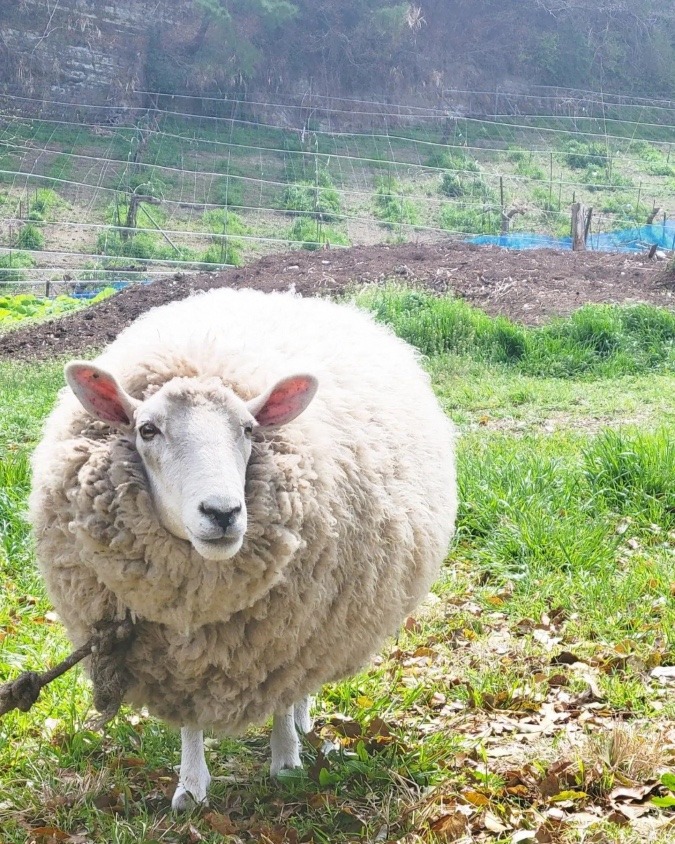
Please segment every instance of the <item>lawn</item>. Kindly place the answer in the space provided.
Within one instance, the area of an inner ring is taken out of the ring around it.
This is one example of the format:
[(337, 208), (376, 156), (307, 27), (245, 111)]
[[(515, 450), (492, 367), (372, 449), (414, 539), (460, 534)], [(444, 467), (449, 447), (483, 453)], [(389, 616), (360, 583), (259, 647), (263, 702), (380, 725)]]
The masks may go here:
[[(209, 807), (181, 817), (169, 811), (180, 747), (177, 734), (144, 714), (125, 710), (102, 735), (86, 729), (91, 707), (88, 685), (76, 670), (48, 687), (31, 713), (12, 713), (0, 722), (0, 840), (5, 844), (60, 842), (337, 842), (622, 842), (672, 842), (675, 746), (675, 572), (674, 317), (654, 308), (589, 308), (547, 328), (523, 329), (452, 302), (392, 288), (355, 297), (428, 354), (425, 361), (442, 404), (458, 425), (460, 508), (456, 540), (431, 597), (361, 675), (323, 690), (315, 705), (316, 728), (305, 744), (305, 770), (269, 780), (269, 726), (252, 729), (239, 741), (208, 738), (208, 757), (214, 779)], [(45, 598), (21, 515), (29, 482), (28, 457), (62, 380), (61, 362), (42, 364), (0, 363), (0, 533), (0, 679), (65, 657), (70, 647)]]

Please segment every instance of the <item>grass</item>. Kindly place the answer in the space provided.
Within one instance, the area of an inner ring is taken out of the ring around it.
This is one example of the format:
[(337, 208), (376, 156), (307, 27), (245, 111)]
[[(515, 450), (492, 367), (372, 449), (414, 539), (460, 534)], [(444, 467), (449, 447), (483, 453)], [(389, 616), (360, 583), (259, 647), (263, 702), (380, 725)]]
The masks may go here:
[(649, 305), (624, 306), (585, 306), (567, 318), (555, 320), (545, 326), (530, 328), (513, 323), (504, 317), (492, 318), (462, 300), (449, 297), (440, 299), (419, 290), (397, 286), (373, 287), (366, 288), (356, 296), (357, 303), (372, 310), (378, 319), (391, 325), (397, 333), (427, 356), (450, 352), (469, 356), (473, 359), (512, 366), (525, 374), (541, 377), (563, 377), (589, 375), (613, 377), (630, 373), (672, 368), (674, 362), (675, 314)]
[[(644, 818), (617, 826), (608, 799), (613, 787), (653, 782), (675, 762), (669, 730), (675, 711), (671, 690), (652, 676), (654, 668), (675, 664), (675, 493), (675, 378), (671, 356), (673, 315), (653, 308), (587, 308), (548, 327), (525, 329), (447, 300), (397, 288), (356, 292), (354, 298), (422, 349), (435, 391), (461, 430), (458, 445), (460, 507), (456, 540), (429, 601), (362, 674), (324, 689), (315, 706), (317, 729), (304, 748), (305, 769), (272, 784), (268, 777), (268, 728), (252, 728), (242, 740), (209, 738), (208, 757), (214, 776), (210, 808), (179, 818), (168, 811), (180, 746), (176, 733), (143, 714), (124, 711), (102, 736), (85, 728), (91, 696), (82, 675), (72, 672), (48, 688), (30, 714), (14, 713), (0, 721), (0, 827), (7, 844), (43, 839), (131, 842), (242, 841), (286, 842), (449, 841), (453, 824), (462, 823), (466, 841), (511, 841), (514, 831), (545, 829), (551, 808), (565, 816), (558, 840), (573, 844), (594, 839), (621, 844), (670, 842), (671, 832), (657, 828), (672, 810), (654, 806)], [(62, 658), (69, 648), (44, 596), (22, 514), (29, 481), (28, 457), (62, 380), (60, 362), (38, 365), (0, 364), (3, 404), (0, 426), (0, 678)]]

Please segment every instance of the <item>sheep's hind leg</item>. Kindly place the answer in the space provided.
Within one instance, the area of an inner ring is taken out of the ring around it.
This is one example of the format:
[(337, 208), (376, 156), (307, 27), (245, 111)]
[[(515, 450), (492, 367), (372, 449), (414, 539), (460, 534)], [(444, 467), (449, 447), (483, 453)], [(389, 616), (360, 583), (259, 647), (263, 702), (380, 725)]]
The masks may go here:
[(299, 732), (303, 734), (309, 733), (313, 727), (313, 723), (310, 714), (310, 710), (312, 699), (308, 696), (294, 704), (294, 718), (295, 724)]
[(172, 800), (172, 809), (180, 811), (186, 810), (197, 804), (207, 804), (207, 793), (211, 778), (206, 763), (204, 751), (203, 731), (183, 726), (181, 730), (181, 759), (179, 781)]
[(302, 766), (300, 758), (300, 745), (294, 719), (294, 707), (292, 706), (280, 712), (275, 713), (273, 720), (273, 725), (271, 737), (271, 761), (270, 772), (273, 777), (279, 776), (280, 770), (298, 768)]

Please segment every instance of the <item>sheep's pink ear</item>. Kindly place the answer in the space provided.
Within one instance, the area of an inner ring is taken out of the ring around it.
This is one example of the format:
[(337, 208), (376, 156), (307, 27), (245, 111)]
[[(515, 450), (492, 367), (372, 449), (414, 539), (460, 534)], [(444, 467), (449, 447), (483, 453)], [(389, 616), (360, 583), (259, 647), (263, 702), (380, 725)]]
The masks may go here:
[(91, 363), (74, 360), (65, 366), (65, 376), (69, 385), (85, 409), (95, 418), (117, 427), (124, 429), (132, 425), (134, 413), (140, 402), (128, 395), (121, 387), (111, 373)]
[(285, 378), (278, 382), (269, 390), (260, 396), (248, 402), (247, 407), (261, 427), (276, 427), (284, 425), (298, 416), (305, 410), (312, 400), (318, 388), (318, 381), (313, 375), (301, 374)]

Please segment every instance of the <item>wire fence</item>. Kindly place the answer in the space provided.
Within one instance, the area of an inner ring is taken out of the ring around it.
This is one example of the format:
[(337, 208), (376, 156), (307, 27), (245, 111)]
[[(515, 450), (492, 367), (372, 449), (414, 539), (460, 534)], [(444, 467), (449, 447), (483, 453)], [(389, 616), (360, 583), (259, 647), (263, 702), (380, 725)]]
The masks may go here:
[[(293, 248), (318, 248), (414, 239), (424, 241), (526, 232), (553, 237), (569, 234), (571, 204), (580, 201), (594, 208), (591, 234), (662, 223), (675, 214), (675, 103), (541, 88), (534, 93), (452, 91), (454, 105), (435, 109), (377, 101), (324, 97), (271, 101), (140, 92), (150, 107), (132, 110), (5, 96), (0, 97), (0, 285), (29, 285), (44, 281), (97, 285), (110, 279), (136, 280), (172, 271), (227, 267), (261, 254)], [(472, 113), (470, 103), (482, 103), (483, 114)], [(373, 118), (369, 132), (364, 129), (364, 118)], [(359, 128), (344, 128), (358, 116)]]

